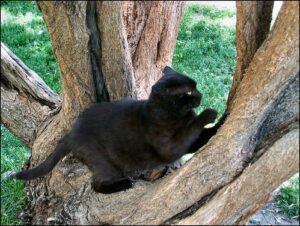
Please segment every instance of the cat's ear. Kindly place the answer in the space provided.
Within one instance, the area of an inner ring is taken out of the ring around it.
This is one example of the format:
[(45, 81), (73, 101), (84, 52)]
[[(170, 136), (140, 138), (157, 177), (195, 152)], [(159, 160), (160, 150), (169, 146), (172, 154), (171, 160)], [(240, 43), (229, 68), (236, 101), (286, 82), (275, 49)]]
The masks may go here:
[(163, 69), (163, 75), (177, 74), (178, 73), (171, 68), (172, 67), (167, 66)]

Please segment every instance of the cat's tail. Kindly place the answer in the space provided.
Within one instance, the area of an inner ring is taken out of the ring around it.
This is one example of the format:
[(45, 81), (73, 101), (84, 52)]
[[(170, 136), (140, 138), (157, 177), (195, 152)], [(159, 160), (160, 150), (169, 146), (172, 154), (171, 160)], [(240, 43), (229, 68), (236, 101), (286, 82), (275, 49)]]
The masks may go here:
[(65, 137), (61, 140), (60, 140), (55, 149), (47, 158), (46, 160), (39, 165), (31, 169), (24, 171), (19, 172), (14, 175), (15, 178), (22, 180), (29, 180), (46, 175), (48, 173), (52, 170), (59, 161), (61, 159), (65, 156), (71, 151), (67, 146), (66, 141), (65, 143), (66, 137)]

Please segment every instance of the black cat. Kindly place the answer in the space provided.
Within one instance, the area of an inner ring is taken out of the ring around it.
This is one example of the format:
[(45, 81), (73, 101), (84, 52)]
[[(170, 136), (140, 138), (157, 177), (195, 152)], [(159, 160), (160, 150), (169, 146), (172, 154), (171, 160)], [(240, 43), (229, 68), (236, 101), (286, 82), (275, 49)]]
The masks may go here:
[(205, 109), (198, 117), (192, 109), (200, 105), (201, 95), (196, 88), (196, 82), (189, 78), (174, 71), (169, 67), (165, 67), (164, 74), (153, 87), (148, 100), (126, 100), (98, 103), (93, 105), (80, 114), (71, 131), (61, 139), (54, 151), (43, 163), (32, 169), (20, 172), (15, 175), (17, 179), (30, 180), (44, 175), (51, 171), (60, 159), (72, 151), (75, 156), (88, 166), (93, 173), (92, 187), (96, 192), (109, 193), (120, 191), (132, 187), (132, 182), (129, 178), (137, 171), (150, 169), (173, 162), (185, 154), (197, 151), (216, 131), (218, 126), (205, 130), (204, 125), (214, 122), (218, 113), (212, 109)]

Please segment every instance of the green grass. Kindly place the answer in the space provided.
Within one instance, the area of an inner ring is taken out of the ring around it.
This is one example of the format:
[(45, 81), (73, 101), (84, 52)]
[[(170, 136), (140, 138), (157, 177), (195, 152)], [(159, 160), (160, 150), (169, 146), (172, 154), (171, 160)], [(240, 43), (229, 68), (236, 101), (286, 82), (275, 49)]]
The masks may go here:
[(198, 89), (203, 95), (201, 106), (197, 110), (198, 112), (208, 107), (214, 108), (219, 112), (219, 116), (224, 112), (228, 93), (232, 83), (232, 75), (235, 69), (235, 59), (236, 55), (235, 44), (235, 31), (234, 27), (225, 27), (220, 25), (220, 19), (229, 18), (234, 16), (233, 12), (226, 10), (219, 10), (213, 7), (195, 5), (187, 5), (181, 20), (180, 30), (178, 36), (172, 65), (176, 70), (185, 74), (196, 80)]
[(198, 16), (202, 16), (206, 18), (207, 19), (212, 19), (212, 20), (225, 18), (226, 17), (233, 17), (235, 16), (235, 12), (227, 9), (223, 9), (221, 10), (215, 7), (207, 5), (204, 5), (200, 6), (196, 4), (191, 4), (190, 6), (189, 4), (187, 11), (186, 9), (185, 14), (189, 14), (190, 13), (194, 14), (193, 16), (195, 17), (195, 13)]
[[(23, 208), (25, 204), (26, 200), (25, 196), (23, 194), (24, 183), (20, 181), (9, 179), (5, 179), (1, 178), (1, 225), (13, 224), (13, 225), (23, 223), (18, 218), (19, 213)], [(11, 171), (19, 171), (24, 162), (29, 156), (29, 151), (22, 143), (18, 138), (11, 133), (1, 124), (1, 177), (4, 172)]]
[(293, 217), (298, 216), (299, 218), (299, 174), (297, 174), (290, 179), (287, 185), (286, 185), (280, 189), (280, 192), (276, 199), (278, 205), (288, 217)]
[(50, 87), (58, 93), (61, 93), (61, 87), (58, 67), (54, 57), (48, 32), (44, 22), (35, 2), (13, 2), (7, 1), (6, 3), (1, 5), (1, 41), (5, 44), (30, 68), (38, 73), (46, 83)]

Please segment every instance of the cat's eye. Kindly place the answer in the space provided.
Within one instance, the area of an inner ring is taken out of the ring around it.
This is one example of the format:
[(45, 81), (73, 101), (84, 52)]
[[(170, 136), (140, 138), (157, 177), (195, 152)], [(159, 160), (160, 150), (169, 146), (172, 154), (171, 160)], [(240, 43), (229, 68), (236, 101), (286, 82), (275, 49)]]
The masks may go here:
[(192, 91), (190, 91), (185, 93), (188, 95), (191, 95), (192, 93)]

